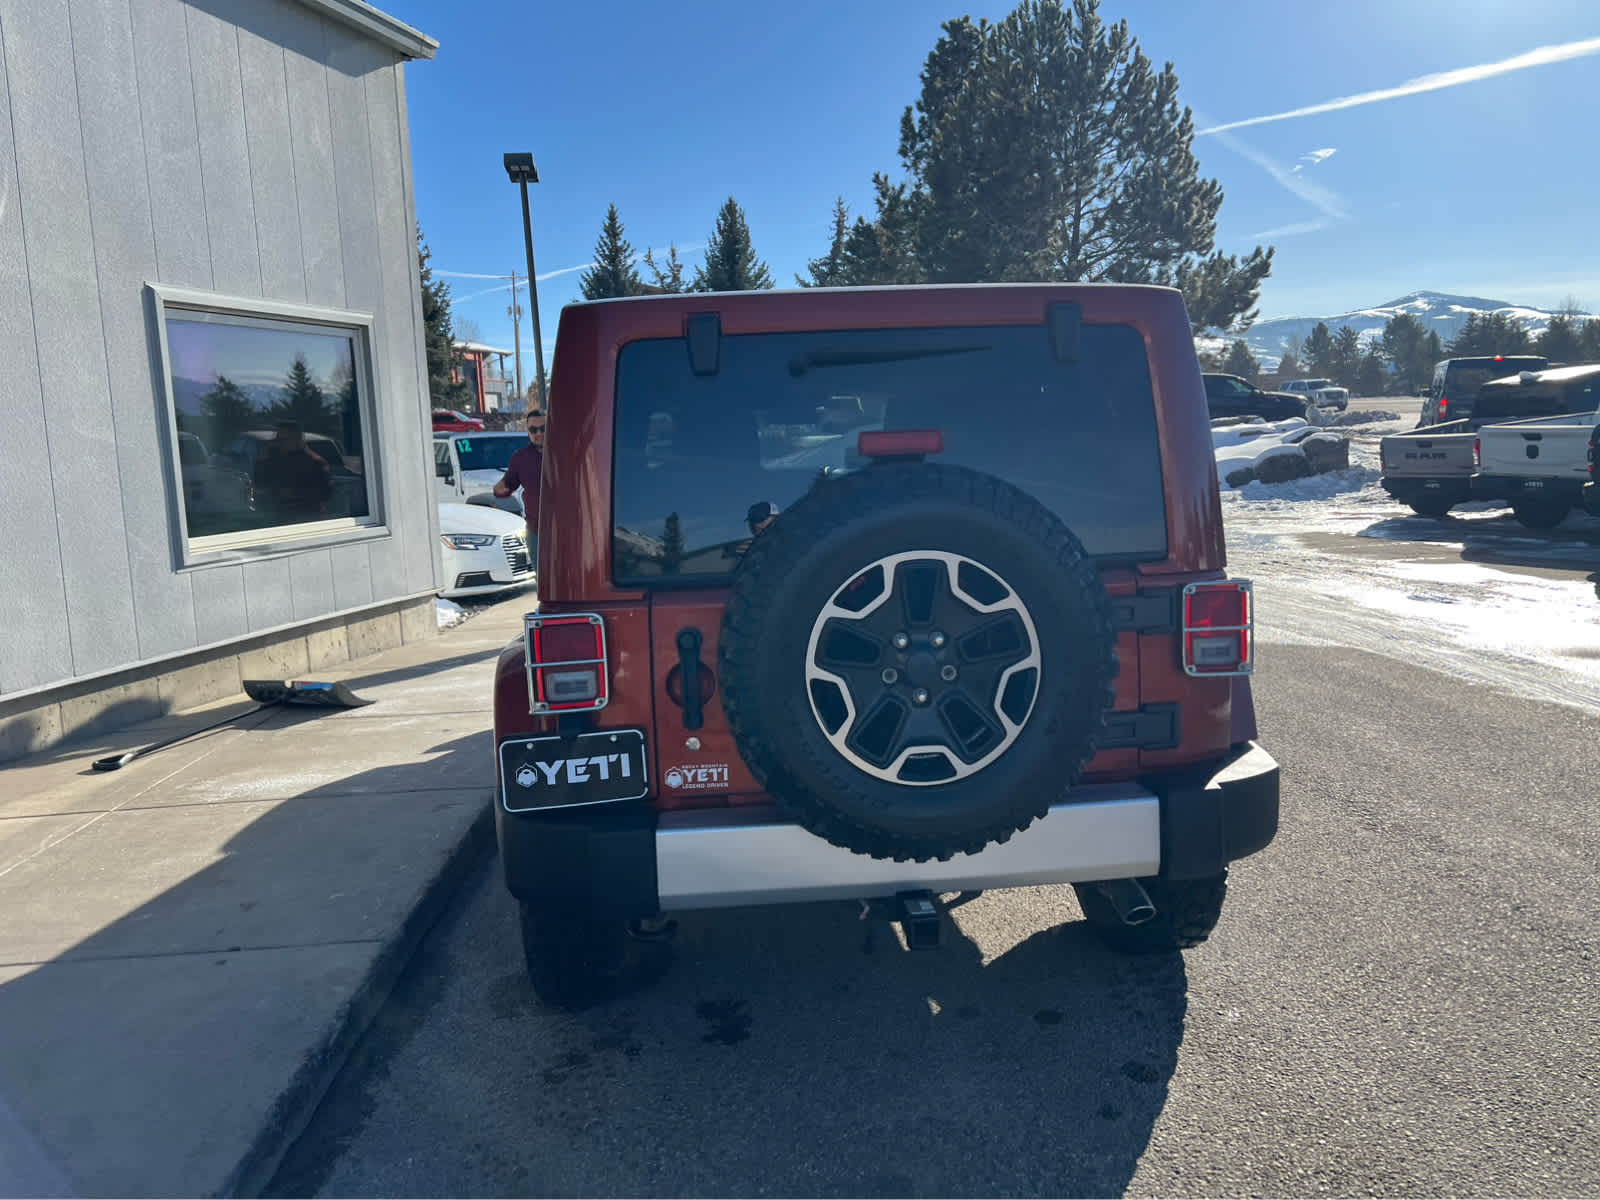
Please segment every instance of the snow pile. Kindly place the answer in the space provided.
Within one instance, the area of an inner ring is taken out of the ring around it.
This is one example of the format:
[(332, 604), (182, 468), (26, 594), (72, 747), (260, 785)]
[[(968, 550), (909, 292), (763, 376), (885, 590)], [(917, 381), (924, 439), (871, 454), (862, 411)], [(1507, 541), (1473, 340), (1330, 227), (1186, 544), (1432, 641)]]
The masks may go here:
[(1362, 426), (1404, 420), (1401, 416), (1392, 412), (1376, 410), (1351, 410), (1343, 412), (1325, 413), (1319, 424), (1334, 427)]
[(1212, 427), (1213, 444), (1219, 451), (1224, 447), (1256, 441), (1263, 437), (1289, 435), (1301, 430), (1309, 431), (1308, 421), (1297, 417), (1274, 422), (1252, 420)]
[(1241, 472), (1249, 471), (1252, 479), (1267, 461), (1279, 457), (1301, 457), (1305, 454), (1298, 444), (1311, 436), (1314, 432), (1304, 419), (1293, 418), (1277, 422), (1253, 422), (1212, 428), (1213, 441), (1219, 485), (1225, 489), (1231, 487), (1229, 477), (1238, 478)]
[(1296, 504), (1311, 501), (1319, 502), (1372, 490), (1375, 494), (1369, 498), (1378, 501), (1387, 501), (1387, 496), (1376, 486), (1382, 472), (1369, 467), (1353, 466), (1349, 468), (1270, 485), (1255, 480), (1224, 494), (1225, 498), (1236, 497), (1241, 501), (1252, 502), (1252, 507), (1267, 511), (1281, 510)]
[(442, 630), (449, 629), (467, 620), (468, 614), (464, 608), (450, 600), (443, 597), (436, 597), (436, 613), (438, 628)]

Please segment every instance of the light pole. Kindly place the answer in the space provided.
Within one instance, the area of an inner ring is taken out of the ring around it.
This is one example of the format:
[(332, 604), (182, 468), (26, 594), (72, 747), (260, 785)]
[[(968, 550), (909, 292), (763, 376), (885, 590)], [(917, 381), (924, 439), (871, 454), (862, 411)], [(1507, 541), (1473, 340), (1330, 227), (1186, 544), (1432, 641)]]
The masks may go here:
[(548, 409), (548, 404), (537, 293), (528, 191), (528, 183), (538, 183), (538, 173), (531, 153), (506, 153), (503, 157), (504, 166), (511, 181), (520, 185), (528, 274), (537, 384), (540, 401)]

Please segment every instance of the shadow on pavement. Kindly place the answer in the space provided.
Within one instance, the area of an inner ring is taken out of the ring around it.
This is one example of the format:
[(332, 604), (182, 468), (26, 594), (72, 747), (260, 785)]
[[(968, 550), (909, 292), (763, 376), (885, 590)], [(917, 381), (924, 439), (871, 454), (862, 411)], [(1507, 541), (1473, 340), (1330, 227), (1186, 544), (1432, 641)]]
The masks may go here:
[[(318, 764), (326, 780), (296, 793), (293, 737), (271, 748), (236, 745), (183, 769), (133, 807), (109, 812), (0, 877), (0, 907), (8, 917), (0, 937), (0, 1195), (122, 1195), (248, 1194), (258, 1187), (446, 900), (449, 890), (490, 850), (491, 735), (488, 730), (425, 747), (407, 746), (397, 766)], [(250, 777), (250, 754), (270, 754), (258, 770), (267, 787), (250, 796), (206, 792), (222, 757), (232, 755), (234, 777)], [(162, 767), (139, 761), (117, 773), (140, 785)], [(281, 709), (280, 740), (305, 715)], [(366, 762), (391, 757), (368, 745)]]
[(1394, 543), (1409, 542), (1458, 547), (1461, 560), (1509, 566), (1558, 569), (1600, 565), (1600, 520), (1576, 513), (1568, 517), (1564, 524), (1552, 530), (1533, 530), (1522, 527), (1507, 513), (1502, 519), (1466, 518), (1452, 514), (1439, 518), (1412, 516), (1385, 518), (1361, 529), (1356, 536)]
[[(578, 1014), (556, 1013), (537, 1002), (522, 970), (515, 912), (495, 864), (483, 872), (414, 961), (352, 1071), (340, 1079), (266, 1194), (532, 1195), (1115, 1196), (1126, 1190), (1162, 1113), (1185, 1029), (1188, 978), (1181, 955), (1126, 959), (1102, 948), (1079, 917), (1069, 888), (991, 893), (957, 910), (938, 950), (907, 952), (891, 925), (861, 920), (854, 904), (825, 904), (682, 914), (672, 970), (631, 994)], [(992, 948), (1024, 928), (1037, 930), (986, 961), (977, 939)]]

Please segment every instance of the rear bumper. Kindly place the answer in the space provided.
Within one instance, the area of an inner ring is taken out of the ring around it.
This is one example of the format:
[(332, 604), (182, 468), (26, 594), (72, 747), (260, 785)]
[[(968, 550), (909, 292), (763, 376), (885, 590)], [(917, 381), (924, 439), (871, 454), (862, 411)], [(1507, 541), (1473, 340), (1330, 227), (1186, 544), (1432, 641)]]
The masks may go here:
[(1440, 477), (1418, 476), (1385, 476), (1380, 481), (1382, 488), (1395, 499), (1406, 504), (1425, 501), (1434, 502), (1463, 503), (1473, 498), (1471, 476), (1444, 476)]
[(1472, 477), (1473, 497), (1480, 499), (1498, 499), (1509, 503), (1520, 499), (1562, 501), (1575, 505), (1582, 501), (1583, 478), (1505, 476), (1480, 473)]
[(522, 898), (612, 917), (644, 917), (659, 912), (778, 903), (885, 897), (901, 891), (987, 889), (1151, 876), (1189, 878), (1210, 875), (1269, 844), (1278, 829), (1279, 767), (1269, 754), (1252, 741), (1210, 768), (1135, 782), (1083, 786), (1011, 840), (943, 862), (897, 863), (855, 854), (822, 840), (770, 808), (725, 808), (658, 813), (643, 805), (614, 805), (515, 815), (496, 805), (497, 829), (508, 888)]

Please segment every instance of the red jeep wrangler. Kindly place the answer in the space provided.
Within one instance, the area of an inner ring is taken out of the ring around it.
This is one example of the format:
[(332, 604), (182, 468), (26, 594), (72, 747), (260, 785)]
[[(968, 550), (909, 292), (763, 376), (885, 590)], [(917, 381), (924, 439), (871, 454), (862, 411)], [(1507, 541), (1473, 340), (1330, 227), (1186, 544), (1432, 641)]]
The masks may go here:
[(664, 914), (711, 907), (822, 900), (885, 901), (913, 945), (937, 939), (940, 893), (1070, 882), (1094, 930), (1118, 949), (1167, 952), (1203, 942), (1221, 913), (1228, 863), (1267, 846), (1277, 831), (1279, 768), (1254, 739), (1250, 584), (1228, 579), (1206, 400), (1183, 300), (1175, 290), (1145, 286), (985, 285), (670, 296), (576, 304), (562, 312), (542, 490), (538, 610), (497, 663), (498, 840), (508, 888), (520, 903), (529, 974), (545, 1001), (571, 1007), (604, 997), (639, 940), (663, 936)]

